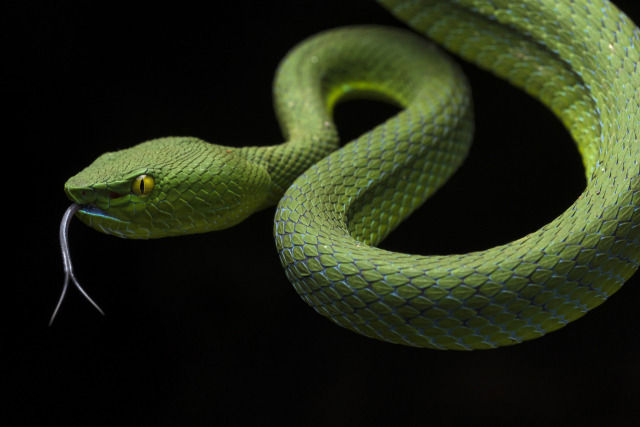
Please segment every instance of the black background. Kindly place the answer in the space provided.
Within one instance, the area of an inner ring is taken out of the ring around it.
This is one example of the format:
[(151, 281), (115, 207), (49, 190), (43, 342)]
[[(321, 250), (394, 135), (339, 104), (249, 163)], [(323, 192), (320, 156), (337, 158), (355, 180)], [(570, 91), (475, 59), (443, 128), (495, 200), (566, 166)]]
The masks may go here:
[[(160, 136), (189, 135), (226, 145), (271, 145), (281, 139), (271, 106), (271, 80), (277, 63), (292, 45), (315, 32), (340, 25), (370, 23), (403, 26), (373, 2), (324, 1), (212, 4), (197, 9), (181, 4), (132, 9), (110, 6), (57, 5), (10, 12), (3, 18), (12, 24), (5, 42), (3, 97), (12, 112), (4, 115), (7, 130), (3, 158), (11, 173), (4, 177), (5, 234), (11, 236), (5, 268), (5, 283), (8, 320), (2, 326), (3, 407), (0, 424), (133, 425), (269, 424), (324, 425), (487, 425), (594, 424), (621, 425), (639, 416), (640, 342), (637, 327), (638, 275), (601, 307), (567, 327), (541, 339), (499, 350), (462, 353), (415, 349), (369, 340), (333, 325), (299, 299), (281, 269), (271, 235), (273, 208), (259, 213), (237, 227), (217, 233), (151, 241), (127, 241), (95, 232), (74, 220), (70, 231), (71, 249), (78, 278), (107, 314), (103, 317), (72, 290), (52, 328), (46, 326), (62, 286), (63, 274), (57, 236), (59, 221), (69, 203), (62, 190), (63, 183), (100, 154)], [(548, 111), (519, 91), (469, 65), (463, 65), (473, 86), (477, 128), (471, 156), (452, 180), (384, 242), (385, 248), (423, 254), (452, 253), (482, 249), (518, 238), (547, 223), (572, 203), (584, 186), (581, 163), (567, 133)], [(394, 112), (371, 102), (352, 102), (338, 108), (337, 119), (345, 139), (356, 136)], [(637, 22), (640, 18), (636, 1), (616, 2)]]

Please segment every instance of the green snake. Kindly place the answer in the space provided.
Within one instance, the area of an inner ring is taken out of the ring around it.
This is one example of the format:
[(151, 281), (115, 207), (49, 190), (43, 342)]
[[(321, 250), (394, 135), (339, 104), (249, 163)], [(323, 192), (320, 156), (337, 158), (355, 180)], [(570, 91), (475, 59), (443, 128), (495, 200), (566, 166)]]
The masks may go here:
[[(73, 215), (96, 230), (122, 237), (143, 239), (212, 231), (236, 225), (254, 212), (277, 204), (274, 227), (275, 243), (287, 277), (305, 302), (337, 324), (369, 337), (406, 345), (438, 349), (488, 349), (533, 339), (558, 329), (604, 302), (637, 270), (640, 259), (640, 69), (640, 29), (610, 2), (603, 0), (380, 0), (381, 4), (402, 21), (464, 59), (490, 71), (538, 99), (560, 119), (574, 139), (583, 160), (588, 183), (580, 196), (565, 212), (539, 230), (510, 243), (479, 252), (444, 256), (419, 256), (392, 252), (374, 247), (448, 179), (465, 159), (473, 132), (471, 103), (464, 78), (456, 66), (423, 38), (406, 30), (377, 27), (354, 27), (333, 30), (314, 36), (294, 48), (278, 67), (274, 84), (274, 104), (286, 142), (275, 146), (238, 148), (215, 145), (190, 137), (161, 138), (103, 156), (65, 183), (65, 192), (73, 202), (61, 224), (61, 241), (67, 278), (55, 317), (70, 280), (83, 292), (73, 274), (66, 235)], [(381, 99), (402, 107), (398, 114), (341, 148), (331, 112), (338, 101), (356, 97)]]

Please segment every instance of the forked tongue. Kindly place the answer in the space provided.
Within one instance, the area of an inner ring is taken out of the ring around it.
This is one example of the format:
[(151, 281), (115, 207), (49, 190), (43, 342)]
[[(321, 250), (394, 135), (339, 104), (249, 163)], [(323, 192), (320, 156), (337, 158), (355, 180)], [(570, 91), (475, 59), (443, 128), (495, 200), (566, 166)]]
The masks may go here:
[(53, 322), (59, 310), (64, 299), (71, 279), (74, 285), (87, 300), (103, 315), (105, 314), (100, 307), (93, 301), (80, 285), (74, 274), (70, 255), (68, 239), (68, 232), (70, 223), (74, 215), (81, 207), (81, 205), (74, 203), (64, 213), (60, 226), (59, 237), (63, 260), (63, 265), (65, 274), (65, 278), (62, 292), (54, 311), (49, 323), (50, 326)]

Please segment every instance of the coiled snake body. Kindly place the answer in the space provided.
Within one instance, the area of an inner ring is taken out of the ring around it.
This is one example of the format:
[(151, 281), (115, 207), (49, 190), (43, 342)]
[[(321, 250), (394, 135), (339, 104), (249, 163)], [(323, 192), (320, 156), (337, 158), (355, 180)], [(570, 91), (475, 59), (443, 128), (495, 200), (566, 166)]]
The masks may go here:
[[(419, 256), (388, 252), (374, 246), (446, 181), (464, 159), (472, 134), (472, 115), (466, 82), (456, 67), (423, 39), (406, 31), (376, 27), (358, 27), (333, 30), (313, 37), (295, 48), (280, 65), (274, 86), (276, 110), (287, 142), (276, 146), (238, 148), (215, 145), (193, 138), (163, 138), (103, 156), (66, 183), (65, 192), (74, 201), (60, 230), (69, 282), (73, 278), (66, 240), (66, 228), (73, 213), (96, 230), (129, 238), (150, 238), (209, 231), (233, 226), (255, 211), (278, 203), (274, 228), (275, 242), (288, 278), (305, 301), (335, 323), (367, 336), (401, 344), (440, 349), (485, 349), (530, 340), (566, 325), (605, 301), (636, 271), (640, 257), (640, 69), (640, 30), (609, 1), (517, 0), (381, 0), (382, 5), (411, 27), (469, 61), (491, 71), (540, 100), (560, 118), (574, 138), (584, 161), (588, 184), (578, 200), (554, 221), (517, 241), (481, 252), (447, 256)], [(404, 109), (396, 116), (337, 151), (338, 137), (331, 115), (335, 103), (352, 96), (376, 97), (398, 104)]]

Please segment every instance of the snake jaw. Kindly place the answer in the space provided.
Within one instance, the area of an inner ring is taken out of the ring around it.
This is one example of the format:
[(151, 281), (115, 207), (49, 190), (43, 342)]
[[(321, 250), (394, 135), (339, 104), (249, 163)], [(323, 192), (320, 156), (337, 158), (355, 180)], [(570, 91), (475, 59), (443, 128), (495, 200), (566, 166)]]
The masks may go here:
[(101, 209), (94, 204), (83, 204), (78, 211), (81, 214), (92, 216), (95, 216), (108, 219), (121, 221), (111, 215), (110, 215), (105, 211)]
[(112, 235), (123, 238), (145, 239), (149, 238), (149, 230), (144, 227), (137, 226), (131, 221), (119, 218), (108, 213), (108, 212), (93, 204), (81, 205), (77, 213), (78, 218), (84, 223), (90, 227), (95, 229), (105, 234)]
[[(117, 200), (116, 204), (120, 204), (125, 201), (123, 195), (110, 191), (105, 203), (100, 196), (99, 190), (89, 187), (72, 188), (65, 185), (65, 191), (69, 199), (78, 206), (75, 214), (82, 222), (107, 234), (114, 234), (123, 237), (125, 236), (121, 233), (111, 231), (117, 229), (122, 229), (122, 227), (127, 221), (113, 215), (108, 211), (112, 205), (111, 200)], [(104, 226), (105, 223), (118, 224), (120, 227)], [(119, 196), (113, 197), (114, 193)], [(100, 205), (106, 205), (101, 207)]]

